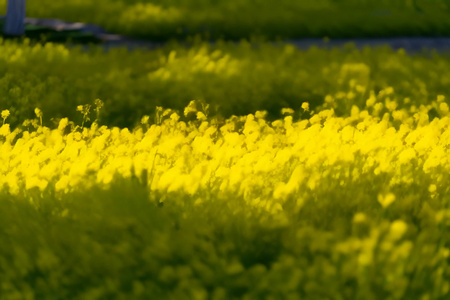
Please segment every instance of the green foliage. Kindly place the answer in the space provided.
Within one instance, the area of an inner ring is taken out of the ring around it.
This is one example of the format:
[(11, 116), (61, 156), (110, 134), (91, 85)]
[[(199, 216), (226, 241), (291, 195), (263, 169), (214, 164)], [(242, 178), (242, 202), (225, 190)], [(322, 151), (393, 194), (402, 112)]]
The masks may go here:
[[(195, 199), (181, 192), (150, 191), (146, 178), (115, 178), (106, 190), (94, 184), (91, 188), (55, 195), (55, 190), (34, 188), (15, 197), (3, 189), (0, 193), (0, 298), (9, 299), (422, 299), (448, 299), (450, 295), (450, 222), (448, 172), (438, 169), (411, 172), (411, 183), (396, 184), (385, 197), (379, 195), (389, 183), (387, 174), (371, 172), (348, 180), (342, 180), (362, 161), (354, 161), (333, 173), (323, 172), (314, 189), (303, 189), (290, 196), (277, 213), (257, 209), (242, 196), (213, 189), (203, 192)], [(450, 57), (446, 54), (408, 56), (402, 51), (395, 52), (387, 48), (356, 50), (351, 45), (343, 49), (298, 51), (293, 46), (242, 42), (237, 45), (220, 41), (214, 46), (197, 42), (189, 49), (175, 43), (152, 52), (117, 49), (104, 53), (102, 48), (93, 47), (88, 52), (50, 43), (31, 46), (28, 39), (21, 44), (10, 41), (0, 42), (0, 105), (3, 133), (6, 137), (23, 119), (31, 119), (21, 125), (44, 131), (43, 125), (53, 122), (63, 132), (70, 128), (80, 138), (98, 123), (149, 129), (149, 121), (168, 125), (174, 111), (199, 122), (217, 113), (225, 117), (254, 113), (258, 120), (268, 111), (268, 120), (284, 115), (300, 112), (299, 118), (310, 118), (325, 108), (333, 108), (340, 117), (363, 107), (381, 117), (386, 111), (401, 114), (400, 109), (427, 105), (437, 98), (432, 109), (426, 107), (430, 119), (449, 115), (444, 95), (448, 96)], [(238, 38), (260, 33), (270, 36), (376, 34), (395, 29), (393, 33), (415, 31), (445, 33), (448, 1), (416, 1), (425, 14), (417, 12), (411, 1), (379, 2), (392, 13), (386, 15), (373, 14), (376, 2), (364, 1), (367, 8), (350, 16), (326, 17), (336, 13), (337, 1), (298, 1), (278, 1), (279, 6), (268, 5), (266, 1), (241, 2), (185, 1), (144, 2), (140, 1), (82, 1), (29, 3), (29, 14), (97, 22), (112, 30), (140, 36), (161, 38), (185, 36), (206, 31), (205, 35)], [(6, 154), (29, 146), (24, 143), (15, 149), (1, 136), (0, 150)], [(342, 7), (347, 9), (361, 2), (347, 0)], [(406, 24), (406, 16), (416, 14), (413, 22)], [(296, 10), (305, 10), (305, 18), (298, 18)], [(330, 22), (340, 24), (328, 34)], [(350, 31), (357, 21), (361, 31)], [(261, 14), (251, 14), (257, 4)], [(400, 127), (402, 116), (392, 122)], [(226, 14), (237, 16), (232, 21)]]
[(109, 190), (94, 188), (85, 192), (70, 193), (57, 200), (51, 194), (32, 196), (29, 200), (4, 194), (0, 195), (0, 266), (1, 280), (0, 291), (3, 299), (147, 299), (151, 298), (168, 299), (321, 299), (447, 299), (449, 295), (449, 245), (450, 213), (448, 209), (448, 189), (429, 202), (421, 201), (429, 191), (419, 186), (398, 188), (404, 197), (385, 210), (381, 210), (374, 194), (383, 186), (383, 182), (367, 177), (343, 187), (334, 186), (332, 177), (320, 185), (319, 194), (305, 193), (306, 202), (301, 211), (286, 210), (285, 220), (255, 210), (241, 199), (217, 199), (193, 206), (190, 198), (181, 194), (165, 195), (164, 206), (157, 205), (163, 195), (154, 193), (149, 196), (147, 189), (134, 179), (116, 179)]
[[(172, 44), (155, 51), (138, 51), (130, 52), (122, 48), (109, 50), (106, 54), (101, 48), (93, 47), (88, 51), (49, 43), (30, 46), (27, 39), (21, 44), (6, 40), (0, 43), (0, 101), (2, 108), (10, 110), (9, 123), (14, 127), (21, 120), (34, 118), (33, 111), (36, 106), (45, 112), (43, 123), (49, 125), (60, 118), (66, 117), (79, 123), (90, 122), (72, 108), (91, 102), (98, 98), (105, 102), (101, 115), (101, 123), (112, 126), (133, 127), (142, 116), (152, 114), (156, 106), (169, 107), (180, 112), (194, 99), (208, 102), (210, 116), (219, 113), (225, 117), (253, 113), (258, 110), (267, 110), (269, 119), (281, 117), (280, 110), (288, 107), (299, 110), (303, 102), (309, 102), (311, 111), (325, 104), (334, 108), (339, 116), (349, 112), (352, 105), (363, 108), (372, 93), (383, 100), (397, 100), (400, 106), (428, 104), (439, 95), (448, 95), (450, 57), (445, 54), (418, 55), (408, 56), (402, 50), (395, 52), (387, 48), (358, 50), (350, 45), (343, 49), (323, 50), (312, 48), (308, 51), (301, 51), (292, 46), (260, 42), (253, 46), (245, 41), (238, 44), (219, 42), (214, 46), (197, 41), (189, 50), (182, 45)], [(389, 93), (380, 92), (388, 87), (394, 87)], [(95, 113), (90, 118), (95, 121)]]
[[(394, 1), (366, 0), (362, 1), (350, 0), (296, 0), (256, 0), (250, 1), (228, 0), (213, 1), (207, 0), (148, 0), (144, 1), (112, 0), (69, 0), (62, 2), (44, 0), (39, 2), (31, 1), (27, 4), (27, 15), (32, 17), (64, 19), (70, 21), (92, 23), (103, 26), (110, 31), (149, 39), (168, 40), (174, 38), (183, 38), (199, 34), (204, 38), (216, 38), (234, 39), (247, 38), (257, 35), (263, 35), (269, 38), (327, 37), (413, 35), (450, 35), (450, 20), (449, 15), (450, 3), (446, 0), (402, 0)], [(6, 0), (0, 0), (0, 7), (4, 14)]]

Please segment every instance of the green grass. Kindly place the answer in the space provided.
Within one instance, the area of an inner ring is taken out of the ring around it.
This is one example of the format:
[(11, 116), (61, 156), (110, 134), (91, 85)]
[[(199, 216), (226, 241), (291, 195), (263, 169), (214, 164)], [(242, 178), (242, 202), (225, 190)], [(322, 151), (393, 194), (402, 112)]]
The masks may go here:
[[(255, 35), (262, 35), (272, 39), (279, 38), (322, 37), (388, 36), (403, 35), (450, 35), (450, 3), (446, 0), (424, 0), (410, 1), (406, 0), (390, 1), (368, 0), (364, 1), (346, 0), (297, 1), (285, 0), (222, 1), (174, 0), (169, 1), (155, 0), (139, 1), (117, 0), (113, 1), (107, 0), (92, 1), (86, 0), (70, 0), (62, 2), (43, 0), (43, 1), (27, 3), (27, 13), (28, 17), (63, 19), (69, 21), (93, 23), (104, 27), (110, 31), (147, 39), (166, 40), (174, 38), (183, 39), (189, 36), (199, 35), (205, 38), (218, 39), (216, 38), (233, 39), (248, 38)], [(0, 15), (6, 11), (6, 0), (0, 0)]]
[[(448, 54), (419, 54), (410, 56), (387, 48), (358, 50), (351, 46), (330, 51), (313, 48), (308, 51), (301, 51), (287, 45), (276, 46), (262, 42), (256, 48), (246, 41), (238, 44), (220, 42), (215, 46), (199, 42), (189, 49), (175, 43), (154, 51), (143, 51), (128, 52), (125, 48), (113, 49), (106, 53), (99, 47), (92, 47), (87, 53), (79, 48), (66, 49), (63, 45), (48, 44), (30, 47), (27, 42), (21, 45), (9, 40), (0, 43), (0, 97), (1, 109), (11, 110), (10, 122), (13, 126), (25, 119), (34, 117), (34, 108), (39, 106), (44, 112), (44, 124), (51, 125), (53, 119), (67, 117), (81, 124), (81, 115), (73, 109), (78, 105), (91, 103), (99, 97), (105, 104), (101, 117), (102, 124), (124, 127), (133, 127), (142, 116), (154, 113), (157, 106), (181, 110), (193, 99), (209, 102), (211, 115), (220, 114), (225, 117), (253, 113), (257, 110), (267, 110), (271, 119), (279, 118), (281, 108), (288, 107), (298, 110), (303, 102), (309, 102), (313, 109), (322, 106), (327, 95), (336, 98), (336, 113), (342, 115), (348, 112), (353, 104), (363, 107), (372, 90), (376, 94), (381, 90), (390, 86), (394, 88), (394, 94), (389, 96), (402, 104), (404, 99), (410, 97), (415, 105), (426, 104), (435, 99), (440, 94), (448, 96), (450, 58)], [(356, 97), (350, 102), (344, 98), (350, 91)], [(362, 85), (366, 90), (356, 91), (356, 85)]]
[[(341, 187), (330, 178), (323, 181), (315, 192), (308, 192), (303, 196), (306, 202), (300, 211), (288, 208), (295, 205), (295, 199), (285, 205), (286, 219), (279, 219), (269, 214), (259, 213), (238, 197), (216, 197), (195, 207), (191, 198), (182, 194), (165, 194), (164, 206), (157, 205), (163, 195), (151, 193), (136, 180), (116, 179), (109, 190), (94, 188), (85, 192), (74, 192), (57, 199), (50, 194), (15, 197), (5, 194), (0, 194), (0, 263), (1, 281), (0, 290), (3, 299), (285, 299), (444, 299), (448, 296), (449, 263), (448, 259), (449, 235), (449, 215), (439, 222), (436, 215), (448, 210), (448, 189), (439, 191), (440, 196), (422, 204), (422, 199), (429, 198), (426, 184), (415, 184), (396, 188), (395, 192), (404, 195), (387, 210), (383, 210), (373, 196), (386, 185), (382, 176), (367, 176)], [(409, 229), (403, 238), (392, 240), (390, 236), (390, 223), (398, 219), (405, 220)], [(373, 261), (365, 267), (359, 263), (360, 251), (356, 245), (358, 238), (363, 244), (363, 248), (373, 252)], [(351, 220), (357, 211), (368, 216), (364, 222)], [(421, 183), (427, 183), (427, 175), (421, 174)], [(408, 252), (407, 259), (402, 258), (404, 251)], [(394, 248), (382, 249), (387, 244)]]

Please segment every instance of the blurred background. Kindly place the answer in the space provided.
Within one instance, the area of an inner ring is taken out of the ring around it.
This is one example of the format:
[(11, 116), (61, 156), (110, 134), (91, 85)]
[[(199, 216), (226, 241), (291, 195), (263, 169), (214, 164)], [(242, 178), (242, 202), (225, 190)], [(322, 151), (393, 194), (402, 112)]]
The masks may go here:
[[(138, 38), (157, 40), (183, 39), (189, 36), (199, 35), (204, 39), (239, 39), (262, 35), (270, 39), (285, 38), (318, 37), (336, 38), (341, 37), (405, 36), (417, 35), (440, 36), (450, 35), (450, 0), (314, 0), (195, 0), (74, 0), (58, 1), (44, 0), (38, 1), (28, 0), (26, 11), (27, 17), (38, 18), (55, 18), (73, 22), (93, 23), (103, 27), (108, 31), (127, 35)], [(0, 16), (5, 14), (7, 0), (0, 0)]]

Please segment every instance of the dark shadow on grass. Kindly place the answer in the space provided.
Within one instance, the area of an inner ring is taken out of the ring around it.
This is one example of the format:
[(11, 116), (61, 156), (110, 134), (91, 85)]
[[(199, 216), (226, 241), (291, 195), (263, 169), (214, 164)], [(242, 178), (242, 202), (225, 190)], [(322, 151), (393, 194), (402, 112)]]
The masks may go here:
[(19, 37), (7, 35), (3, 33), (4, 22), (4, 18), (0, 18), (0, 36), (6, 39), (17, 40), (21, 40), (24, 38), (30, 39), (31, 43), (43, 43), (47, 42), (77, 44), (98, 44), (102, 41), (92, 33), (79, 30), (75, 29), (65, 30), (56, 30), (48, 27), (28, 24), (25, 27), (25, 34)]

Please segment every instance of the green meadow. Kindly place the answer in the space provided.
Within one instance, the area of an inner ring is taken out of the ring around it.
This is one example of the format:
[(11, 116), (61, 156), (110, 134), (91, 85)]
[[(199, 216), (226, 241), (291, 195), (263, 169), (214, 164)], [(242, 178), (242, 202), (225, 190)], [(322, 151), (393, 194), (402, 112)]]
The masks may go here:
[[(27, 16), (38, 18), (55, 18), (71, 21), (97, 24), (112, 32), (124, 34), (140, 38), (158, 40), (183, 39), (189, 36), (199, 35), (205, 39), (238, 39), (254, 36), (264, 36), (272, 39), (281, 38), (324, 37), (391, 36), (406, 35), (423, 35), (444, 36), (450, 34), (449, 2), (445, 0), (399, 0), (395, 1), (379, 0), (356, 1), (352, 0), (319, 0), (315, 1), (301, 0), (296, 1), (286, 0), (219, 1), (203, 0), (153, 0), (149, 1), (127, 0), (101, 0), (97, 1), (81, 0), (69, 0), (62, 2), (44, 0), (39, 2), (33, 1), (27, 2)], [(0, 15), (5, 11), (7, 0), (1, 0), (0, 5)]]
[[(444, 300), (450, 298), (450, 102), (450, 52), (428, 51), (411, 54), (385, 47), (357, 49), (353, 44), (327, 50), (314, 47), (304, 51), (275, 39), (279, 38), (408, 35), (448, 35), (448, 1), (279, 1), (137, 1), (46, 1), (27, 3), (27, 16), (96, 23), (111, 31), (139, 38), (171, 41), (156, 50), (113, 48), (106, 50), (100, 45), (73, 45), (65, 34), (44, 37), (27, 27), (27, 37), (0, 40), (0, 299), (214, 299), (334, 299), (397, 299)], [(6, 8), (6, 1), (0, 1), (0, 8)], [(45, 41), (59, 38), (63, 43)]]

